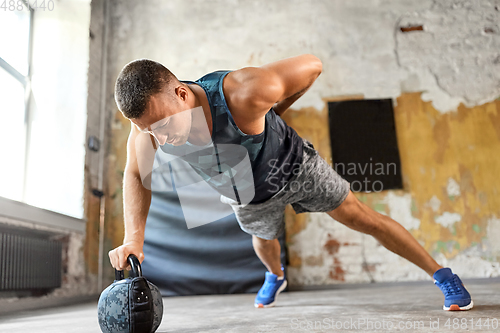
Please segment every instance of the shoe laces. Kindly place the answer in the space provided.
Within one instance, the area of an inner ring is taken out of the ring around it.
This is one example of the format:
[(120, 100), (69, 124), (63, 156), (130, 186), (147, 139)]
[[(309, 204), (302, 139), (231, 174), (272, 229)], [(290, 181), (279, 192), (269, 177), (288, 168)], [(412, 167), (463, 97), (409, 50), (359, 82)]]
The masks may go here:
[(460, 295), (461, 293), (461, 284), (456, 275), (454, 275), (453, 278), (449, 279), (450, 280), (445, 281), (441, 284), (441, 288), (446, 296)]
[(268, 281), (265, 281), (262, 291), (265, 294), (269, 294), (272, 290), (274, 288), (274, 284)]

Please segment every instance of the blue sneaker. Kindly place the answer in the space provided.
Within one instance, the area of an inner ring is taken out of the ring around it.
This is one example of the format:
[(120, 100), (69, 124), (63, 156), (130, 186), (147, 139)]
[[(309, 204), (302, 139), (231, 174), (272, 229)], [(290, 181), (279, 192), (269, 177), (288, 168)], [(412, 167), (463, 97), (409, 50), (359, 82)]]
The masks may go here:
[(450, 268), (442, 268), (433, 273), (434, 282), (441, 290), (445, 296), (445, 301), (443, 306), (443, 310), (451, 311), (464, 310), (470, 310), (473, 306), (473, 302), (469, 293), (460, 279), (456, 274), (453, 274)]
[(271, 307), (275, 305), (277, 295), (286, 288), (287, 284), (286, 278), (284, 276), (282, 280), (278, 280), (278, 276), (269, 272), (265, 272), (265, 281), (263, 285), (260, 289), (255, 299), (254, 305), (258, 308), (264, 308)]

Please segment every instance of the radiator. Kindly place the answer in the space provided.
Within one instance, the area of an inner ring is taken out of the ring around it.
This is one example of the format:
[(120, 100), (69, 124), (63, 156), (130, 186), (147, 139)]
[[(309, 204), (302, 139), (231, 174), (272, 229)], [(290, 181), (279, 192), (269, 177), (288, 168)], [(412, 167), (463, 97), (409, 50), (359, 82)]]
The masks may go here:
[(0, 291), (33, 290), (44, 290), (57, 288), (61, 286), (62, 248), (62, 244), (60, 241), (52, 240), (48, 236), (35, 233), (31, 234), (29, 229), (24, 231), (14, 230), (10, 230), (0, 227)]

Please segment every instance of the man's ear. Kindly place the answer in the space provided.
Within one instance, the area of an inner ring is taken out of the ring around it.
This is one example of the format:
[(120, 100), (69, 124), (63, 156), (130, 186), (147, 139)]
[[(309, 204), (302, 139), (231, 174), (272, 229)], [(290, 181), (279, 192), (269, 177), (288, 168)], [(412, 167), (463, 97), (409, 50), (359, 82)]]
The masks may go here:
[(183, 101), (187, 101), (188, 95), (188, 88), (182, 84), (178, 86), (177, 86), (174, 91), (175, 91), (175, 95)]

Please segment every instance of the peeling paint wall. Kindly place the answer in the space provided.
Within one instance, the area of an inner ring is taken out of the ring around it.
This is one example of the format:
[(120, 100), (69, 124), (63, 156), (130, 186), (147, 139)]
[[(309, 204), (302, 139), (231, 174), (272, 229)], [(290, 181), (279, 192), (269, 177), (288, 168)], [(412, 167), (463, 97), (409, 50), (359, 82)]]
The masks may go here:
[[(440, 264), (449, 266), (464, 277), (488, 277), (500, 275), (499, 250), (497, 238), (500, 232), (500, 181), (497, 176), (500, 172), (500, 136), (498, 130), (500, 110), (500, 101), (495, 101), (469, 109), (461, 105), (456, 112), (442, 114), (433, 107), (431, 102), (423, 102), (420, 93), (407, 93), (398, 98), (395, 110), (396, 129), (401, 158), (404, 189), (385, 191), (378, 193), (356, 193), (358, 198), (373, 209), (389, 216), (403, 225)], [(384, 248), (370, 236), (360, 234), (332, 220), (329, 216), (320, 213), (296, 215), (291, 208), (287, 212), (287, 241), (291, 258), (289, 267), (291, 283), (295, 285), (325, 284), (343, 282), (361, 282), (430, 279), (425, 272)], [(294, 112), (288, 118), (288, 123), (292, 126), (306, 122), (310, 111)], [(324, 141), (298, 127), (299, 134), (311, 140), (315, 145), (315, 140)], [(330, 147), (324, 146), (317, 151), (328, 161)]]
[(489, 102), (499, 96), (500, 70), (500, 1), (437, 0), (427, 9), (407, 13), (400, 18), (399, 25), (403, 27), (415, 25), (423, 25), (423, 31), (396, 34), (396, 53), (398, 64), (409, 72), (408, 79), (403, 82), (407, 90), (418, 91), (424, 91), (426, 86), (435, 85), (433, 90), (425, 92), (422, 96), (423, 100), (432, 101), (435, 108), (443, 112), (455, 110), (460, 102), (469, 107)]
[[(441, 264), (450, 265), (463, 276), (500, 276), (498, 247), (491, 236), (499, 233), (499, 184), (495, 176), (499, 170), (500, 111), (494, 99), (500, 95), (499, 44), (500, 1), (429, 0), (273, 1), (214, 0), (209, 2), (197, 0), (178, 2), (115, 0), (112, 4), (107, 91), (113, 91), (114, 80), (125, 63), (138, 58), (150, 58), (161, 62), (181, 79), (194, 80), (211, 71), (261, 65), (269, 62), (303, 53), (313, 53), (323, 61), (323, 73), (307, 93), (295, 103), (285, 116), (286, 121), (303, 136), (310, 140), (327, 161), (331, 160), (327, 121), (326, 103), (331, 100), (369, 98), (393, 98), (404, 180), (404, 190), (357, 195), (367, 206), (399, 220)], [(419, 268), (382, 247), (372, 238), (349, 229), (321, 213), (295, 215), (292, 210), (286, 209), (287, 239), (290, 262), (289, 278), (292, 285), (305, 285), (356, 282), (430, 279)], [(109, 97), (107, 106), (112, 118), (109, 177), (112, 196), (107, 200), (110, 249), (120, 244), (123, 236), (122, 200), (119, 188), (125, 162), (126, 137), (130, 128)], [(400, 28), (415, 25), (423, 27), (403, 33)]]

